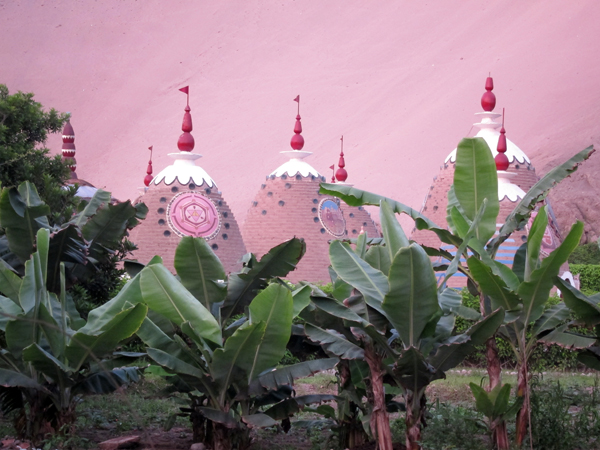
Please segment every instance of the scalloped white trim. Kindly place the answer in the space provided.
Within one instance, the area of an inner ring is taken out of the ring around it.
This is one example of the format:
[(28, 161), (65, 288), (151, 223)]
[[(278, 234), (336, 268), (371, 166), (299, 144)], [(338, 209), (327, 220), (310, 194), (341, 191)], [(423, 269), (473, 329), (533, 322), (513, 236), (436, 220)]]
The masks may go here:
[(498, 171), (498, 197), (499, 201), (504, 201), (502, 200), (507, 199), (512, 202), (516, 202), (523, 198), (527, 194), (517, 185), (512, 183), (510, 179), (516, 174), (503, 171)]
[(185, 185), (192, 182), (198, 186), (205, 184), (211, 188), (217, 186), (213, 179), (209, 176), (205, 170), (195, 164), (194, 160), (200, 158), (202, 155), (184, 152), (168, 154), (175, 159), (174, 163), (168, 166), (156, 175), (150, 183), (156, 185), (162, 183), (170, 185), (177, 180), (180, 184)]
[(321, 176), (318, 171), (309, 164), (301, 160), (310, 154), (310, 152), (298, 151), (284, 151), (283, 154), (288, 154), (292, 157), (290, 160), (283, 164), (270, 174), (270, 176), (275, 175), (276, 177), (280, 177), (285, 174), (292, 177), (298, 174), (304, 177), (312, 176), (319, 177)]
[[(526, 163), (531, 164), (530, 160), (522, 150), (515, 144), (507, 138), (507, 150), (505, 154), (508, 158), (510, 164), (516, 161), (521, 164)], [(476, 135), (476, 137), (482, 137), (486, 142), (490, 148), (494, 157), (497, 155), (497, 147), (500, 134), (496, 129), (486, 128), (479, 131)], [(445, 163), (452, 162), (450, 163), (455, 163), (456, 159), (456, 147), (448, 156), (445, 160)]]

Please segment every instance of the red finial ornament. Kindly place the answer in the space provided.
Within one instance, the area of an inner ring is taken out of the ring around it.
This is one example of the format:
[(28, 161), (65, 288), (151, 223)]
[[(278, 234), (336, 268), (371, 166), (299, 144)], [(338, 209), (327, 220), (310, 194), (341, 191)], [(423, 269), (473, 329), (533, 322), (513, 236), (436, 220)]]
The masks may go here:
[(481, 99), (481, 104), (483, 109), (487, 112), (491, 112), (495, 108), (496, 102), (496, 98), (492, 91), (494, 87), (493, 85), (493, 81), (492, 77), (488, 76), (486, 80), (485, 88), (486, 90)]
[(294, 135), (291, 139), (290, 143), (293, 150), (301, 150), (304, 145), (304, 139), (302, 135), (301, 136), (302, 131), (301, 118), (299, 114), (299, 107), (300, 99), (299, 95), (293, 100), (298, 103), (298, 107), (295, 126), (294, 127)]
[(335, 164), (329, 167), (332, 171), (332, 178), (331, 183), (335, 183), (336, 182), (335, 173)]
[(345, 165), (344, 155), (343, 150), (343, 135), (341, 138), (341, 149), (340, 158), (338, 164), (339, 168), (336, 172), (335, 176), (337, 180), (341, 182), (345, 182), (347, 178), (348, 175), (346, 170), (344, 169)]
[(69, 118), (65, 124), (62, 133), (62, 138), (63, 142), (62, 149), (62, 159), (67, 165), (71, 171), (73, 178), (77, 178), (75, 172), (77, 165), (75, 157), (76, 149), (74, 142), (75, 134)]
[(148, 187), (153, 178), (152, 173), (153, 169), (152, 168), (152, 156), (153, 146), (151, 146), (147, 149), (149, 149), (151, 153), (149, 162), (147, 168), (147, 174), (144, 179), (144, 184)]
[(189, 106), (189, 86), (179, 89), (179, 91), (184, 92), (187, 96), (187, 102), (183, 119), (182, 128), (183, 134), (179, 137), (178, 142), (178, 147), (180, 151), (184, 151), (189, 152), (194, 149), (195, 144), (194, 137), (189, 133), (193, 130), (192, 123), (192, 118), (190, 112), (191, 110)]
[(504, 121), (504, 108), (503, 113), (502, 127), (500, 130), (500, 135), (497, 146), (497, 154), (495, 158), (496, 167), (498, 171), (506, 171), (509, 166), (509, 162), (508, 158), (505, 154), (507, 150), (507, 143), (505, 134)]

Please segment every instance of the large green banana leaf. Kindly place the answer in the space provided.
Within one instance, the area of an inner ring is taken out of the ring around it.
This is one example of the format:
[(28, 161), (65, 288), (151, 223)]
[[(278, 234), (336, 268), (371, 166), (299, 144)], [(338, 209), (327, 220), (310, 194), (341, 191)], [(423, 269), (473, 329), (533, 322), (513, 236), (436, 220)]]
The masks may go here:
[(332, 266), (338, 276), (363, 294), (366, 303), (370, 306), (383, 313), (382, 306), (383, 300), (389, 289), (387, 277), (380, 271), (374, 268), (362, 259), (352, 250), (348, 244), (337, 240), (330, 243), (329, 253)]
[(87, 263), (87, 254), (86, 256), (87, 247), (80, 230), (77, 226), (71, 224), (61, 229), (52, 233), (49, 244), (47, 284), (47, 289), (51, 292), (60, 293), (61, 282), (60, 269), (61, 262), (65, 263), (78, 264), (83, 265)]
[(541, 244), (548, 225), (548, 216), (545, 206), (539, 209), (539, 211), (532, 225), (527, 237), (527, 242), (525, 262), (525, 268), (523, 276), (524, 281), (529, 281), (533, 271), (539, 268)]
[(476, 237), (481, 243), (485, 243), (493, 236), (496, 231), (497, 218), (499, 211), (497, 171), (494, 159), (490, 150), (484, 138), (463, 138), (458, 145), (457, 150), (454, 179), (454, 193), (468, 219), (474, 220), (485, 199), (487, 199), (487, 205), (475, 233)]
[(292, 295), (289, 289), (277, 284), (272, 284), (256, 296), (249, 307), (249, 318), (251, 324), (263, 322), (265, 326), (264, 333), (254, 352), (252, 365), (248, 373), (248, 383), (265, 370), (275, 366), (281, 359), (285, 353), (286, 347), (290, 337), (293, 317), (293, 302)]
[(472, 276), (478, 283), (484, 294), (490, 297), (493, 309), (502, 308), (506, 311), (514, 311), (520, 306), (520, 299), (517, 294), (510, 290), (502, 278), (493, 273), (490, 267), (477, 258), (472, 256), (467, 261), (468, 266)]
[(600, 321), (600, 293), (594, 295), (589, 297), (573, 287), (569, 282), (555, 276), (554, 281), (556, 285), (561, 291), (564, 302), (575, 314), (579, 320), (583, 321), (586, 325), (591, 326), (597, 325)]
[(212, 310), (212, 305), (223, 301), (227, 291), (224, 281), (226, 277), (225, 271), (219, 259), (214, 253), (205, 239), (186, 236), (182, 238), (176, 250), (174, 264), (177, 273), (182, 283), (198, 300), (204, 307), (210, 311)]
[(61, 383), (66, 389), (70, 381), (69, 376), (74, 372), (73, 368), (67, 366), (50, 353), (41, 348), (38, 344), (33, 344), (23, 350), (23, 360), (32, 363), (35, 369), (42, 373), (56, 383)]
[(211, 371), (213, 378), (220, 386), (219, 404), (224, 404), (228, 389), (235, 380), (248, 380), (248, 376), (255, 362), (256, 350), (261, 343), (264, 335), (266, 326), (265, 322), (259, 322), (254, 324), (248, 324), (240, 328), (230, 337), (226, 340), (224, 348), (220, 348), (214, 351)]
[(276, 277), (284, 277), (294, 269), (306, 251), (306, 245), (303, 239), (293, 238), (273, 248), (257, 262), (245, 272), (230, 275), (227, 288), (227, 295), (221, 311), (222, 321), (226, 322), (231, 316), (240, 312), (250, 303), (258, 291), (266, 287), (269, 279)]
[(347, 340), (342, 334), (332, 330), (326, 330), (306, 323), (305, 328), (305, 332), (308, 338), (315, 342), (319, 343), (323, 347), (326, 352), (339, 357), (342, 359), (364, 359), (364, 351), (363, 349)]
[(435, 233), (442, 242), (458, 247), (461, 241), (448, 230), (440, 227), (416, 210), (394, 200), (383, 196), (360, 190), (350, 186), (337, 184), (321, 183), (319, 193), (331, 195), (339, 198), (349, 205), (353, 206), (370, 205), (379, 206), (382, 201), (387, 202), (391, 207), (395, 213), (403, 213), (409, 215), (415, 222), (416, 228), (419, 230), (427, 229)]
[(334, 368), (339, 362), (338, 358), (333, 357), (303, 362), (283, 367), (264, 373), (254, 380), (252, 384), (259, 384), (264, 388), (273, 390), (278, 388), (283, 385), (293, 385), (294, 380), (311, 376), (318, 372)]
[(6, 326), (9, 321), (15, 320), (18, 316), (23, 314), (22, 308), (16, 303), (12, 300), (4, 296), (0, 296), (0, 330), (6, 331)]
[(110, 192), (104, 191), (102, 189), (98, 189), (94, 194), (92, 198), (85, 204), (84, 208), (75, 215), (68, 223), (73, 224), (80, 228), (87, 223), (90, 218), (96, 214), (99, 208), (110, 203), (111, 197)]
[(91, 357), (95, 359), (99, 359), (108, 353), (112, 352), (118, 343), (127, 338), (131, 337), (140, 327), (146, 316), (148, 308), (145, 304), (139, 303), (138, 304), (115, 315), (111, 320), (106, 323), (101, 332), (94, 335), (88, 335), (80, 330), (73, 335), (66, 349), (65, 353), (72, 366), (77, 369)]
[(385, 249), (388, 251), (389, 261), (392, 261), (399, 249), (408, 246), (409, 242), (400, 224), (396, 219), (395, 214), (387, 201), (381, 201), (380, 206), (380, 220), (382, 232), (385, 243)]
[(583, 223), (578, 221), (571, 229), (569, 233), (558, 248), (557, 248), (547, 257), (542, 262), (539, 268), (532, 272), (530, 279), (520, 284), (518, 293), (523, 302), (523, 311), (520, 318), (520, 323), (527, 324), (538, 319), (542, 314), (547, 300), (554, 283), (554, 278), (558, 275), (560, 268), (567, 260), (569, 256), (579, 243), (582, 235), (584, 227)]
[(575, 155), (564, 163), (551, 170), (536, 183), (527, 193), (506, 219), (497, 236), (490, 242), (489, 247), (493, 254), (504, 240), (513, 232), (522, 226), (525, 220), (537, 203), (544, 199), (551, 188), (574, 172), (582, 162), (588, 159), (595, 151), (591, 145)]
[(504, 310), (498, 309), (481, 320), (469, 328), (464, 334), (469, 339), (463, 340), (454, 340), (450, 338), (448, 343), (444, 343), (440, 345), (434, 355), (428, 358), (429, 363), (438, 371), (442, 373), (458, 365), (463, 361), (465, 357), (473, 351), (475, 346), (484, 344), (498, 329), (502, 325), (504, 318)]
[(161, 264), (154, 264), (144, 268), (140, 274), (140, 282), (143, 299), (150, 309), (164, 316), (179, 326), (184, 322), (189, 321), (192, 325), (203, 338), (220, 345), (222, 344), (221, 328), (219, 324), (211, 313)]
[(21, 286), (22, 280), (12, 268), (4, 260), (0, 259), (0, 292), (17, 304), (19, 304), (19, 291)]
[(399, 334), (405, 348), (416, 347), (423, 331), (433, 316), (440, 312), (437, 294), (437, 283), (430, 260), (424, 250), (418, 244), (412, 244), (408, 247), (401, 248), (396, 255), (391, 266), (389, 276), (389, 284), (390, 288), (384, 299), (382, 307), (385, 314)]
[(0, 194), (0, 227), (4, 228), (8, 241), (10, 250), (22, 261), (28, 260), (34, 249), (36, 234), (39, 228), (50, 228), (46, 215), (50, 215), (50, 209), (40, 198), (34, 185), (27, 181), (16, 188), (4, 188)]

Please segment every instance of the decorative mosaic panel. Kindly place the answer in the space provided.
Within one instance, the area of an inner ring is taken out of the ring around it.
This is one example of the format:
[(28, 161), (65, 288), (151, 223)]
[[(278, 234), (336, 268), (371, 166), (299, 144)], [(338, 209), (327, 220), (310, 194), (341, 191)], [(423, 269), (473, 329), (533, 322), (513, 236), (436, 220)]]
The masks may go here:
[(346, 233), (346, 223), (342, 211), (340, 207), (340, 203), (338, 199), (332, 199), (323, 199), (319, 204), (318, 214), (320, 222), (328, 233), (336, 237), (343, 237)]
[(216, 207), (210, 199), (197, 192), (183, 192), (173, 197), (167, 209), (167, 216), (169, 225), (174, 232), (181, 236), (204, 237), (202, 238), (211, 239), (215, 237), (219, 231), (221, 222), (219, 213)]

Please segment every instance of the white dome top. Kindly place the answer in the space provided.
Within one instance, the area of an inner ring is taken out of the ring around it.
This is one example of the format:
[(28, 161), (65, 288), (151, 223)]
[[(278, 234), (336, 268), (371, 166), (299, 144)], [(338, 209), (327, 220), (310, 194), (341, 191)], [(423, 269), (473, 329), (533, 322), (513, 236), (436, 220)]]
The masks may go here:
[[(482, 122), (473, 124), (481, 129), (476, 135), (476, 137), (480, 137), (484, 139), (492, 152), (494, 158), (497, 154), (497, 147), (500, 134), (498, 130), (501, 126), (501, 124), (493, 121), (493, 119), (501, 116), (500, 114), (489, 112), (477, 113), (483, 117)], [(507, 150), (505, 154), (510, 162), (508, 163), (513, 163), (515, 160), (522, 164), (526, 162), (530, 164), (530, 160), (522, 150), (507, 138)], [(445, 164), (449, 162), (455, 163), (456, 159), (456, 147), (448, 156), (445, 160)]]
[(502, 200), (507, 199), (513, 203), (523, 199), (526, 193), (517, 185), (512, 183), (510, 179), (517, 175), (511, 172), (503, 171), (498, 171), (498, 197), (499, 201), (504, 201)]
[(176, 180), (183, 185), (193, 182), (195, 185), (200, 186), (205, 183), (211, 188), (217, 186), (213, 179), (209, 176), (205, 170), (195, 164), (195, 160), (202, 157), (202, 155), (188, 152), (170, 153), (169, 156), (175, 159), (174, 163), (166, 167), (153, 178), (151, 184), (157, 185), (163, 182), (167, 185), (171, 184)]
[(301, 160), (304, 158), (312, 154), (312, 152), (297, 150), (293, 150), (291, 151), (282, 151), (281, 154), (289, 154), (291, 158), (290, 160), (283, 164), (270, 174), (279, 177), (285, 174), (288, 176), (292, 177), (298, 174), (304, 177), (313, 176), (318, 177), (322, 176), (312, 166)]

